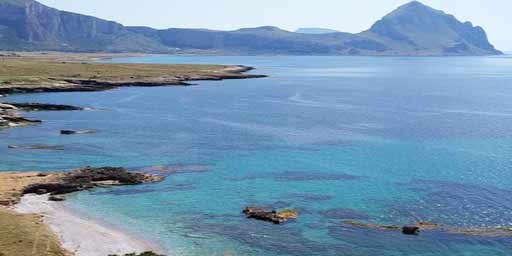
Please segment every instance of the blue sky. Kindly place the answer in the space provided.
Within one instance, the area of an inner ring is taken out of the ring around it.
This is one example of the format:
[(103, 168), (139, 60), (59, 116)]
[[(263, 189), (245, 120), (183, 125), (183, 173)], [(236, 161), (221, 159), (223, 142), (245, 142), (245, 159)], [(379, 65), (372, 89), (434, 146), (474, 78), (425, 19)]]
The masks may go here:
[[(322, 27), (335, 29), (346, 32), (359, 32), (368, 28), (377, 20), (400, 5), (409, 2), (409, 0), (261, 0), (254, 1), (224, 0), (209, 1), (205, 0), (59, 0), (39, 0), (44, 4), (64, 10), (82, 13), (120, 22), (125, 25), (141, 25), (159, 28), (203, 28), (229, 30), (245, 27), (253, 27), (267, 25), (277, 26), (289, 30), (294, 30), (300, 27)], [(471, 21), (475, 24), (482, 26), (487, 32), (492, 43), (502, 50), (512, 50), (512, 34), (509, 27), (512, 22), (512, 0), (424, 0), (423, 3), (452, 14), (463, 21)]]

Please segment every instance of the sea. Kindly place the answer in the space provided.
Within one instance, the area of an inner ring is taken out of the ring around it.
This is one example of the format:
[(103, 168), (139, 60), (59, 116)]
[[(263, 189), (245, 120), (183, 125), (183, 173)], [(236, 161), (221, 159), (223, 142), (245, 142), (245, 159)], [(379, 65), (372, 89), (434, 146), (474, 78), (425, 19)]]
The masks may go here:
[[(460, 235), (445, 230), (512, 228), (512, 55), (479, 57), (358, 57), (324, 56), (155, 56), (110, 59), (106, 62), (126, 63), (235, 64), (256, 67), (251, 73), (268, 75), (268, 78), (240, 80), (198, 81), (191, 86), (147, 87), (130, 87), (98, 92), (45, 93), (12, 95), (2, 100), (14, 102), (39, 102), (78, 105), (92, 110), (73, 112), (32, 112), (23, 114), (29, 118), (45, 120), (41, 125), (0, 130), (0, 170), (41, 171), (66, 170), (86, 166), (119, 166), (168, 176), (164, 182), (139, 186), (103, 188), (70, 195), (65, 204), (72, 209), (157, 243), (169, 255), (272, 256), (276, 255), (319, 256), (341, 255), (354, 256), (378, 255), (383, 256), (512, 256), (512, 237)], [(248, 219), (242, 213), (243, 208), (254, 205), (276, 209), (295, 209), (301, 214), (297, 220), (280, 225)], [(385, 230), (348, 225), (347, 220), (370, 224), (405, 226), (423, 221), (442, 225), (444, 230), (426, 230), (415, 236), (403, 235), (399, 230)], [(9, 144), (39, 144), (64, 146), (64, 151), (8, 149)], [(96, 134), (60, 136), (59, 129), (97, 130)]]

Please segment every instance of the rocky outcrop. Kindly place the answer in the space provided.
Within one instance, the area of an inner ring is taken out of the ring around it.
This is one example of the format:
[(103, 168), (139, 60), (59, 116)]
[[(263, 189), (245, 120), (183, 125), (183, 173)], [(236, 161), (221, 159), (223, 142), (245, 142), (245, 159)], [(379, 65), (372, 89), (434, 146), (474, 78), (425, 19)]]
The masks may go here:
[(18, 112), (18, 108), (12, 105), (8, 104), (0, 103), (0, 128), (5, 127), (10, 127), (28, 125), (36, 123), (41, 123), (41, 121), (39, 120), (31, 120), (21, 117), (19, 113)]
[(67, 194), (94, 188), (99, 186), (126, 185), (135, 185), (145, 183), (149, 183), (162, 181), (164, 177), (148, 174), (130, 172), (123, 168), (109, 167), (94, 168), (90, 167), (85, 168), (76, 170), (62, 175), (53, 181), (48, 183), (38, 183), (29, 185), (23, 189), (22, 194), (49, 194), (53, 196)]
[(77, 111), (84, 110), (83, 108), (75, 106), (67, 105), (56, 104), (36, 103), (12, 103), (8, 102), (10, 103), (4, 103), (13, 106), (20, 110), (25, 111)]
[(257, 207), (252, 206), (244, 208), (243, 212), (248, 218), (271, 222), (275, 224), (282, 224), (291, 220), (297, 219), (299, 216), (298, 212), (290, 209), (280, 211), (272, 210), (268, 210), (263, 207)]
[[(43, 122), (40, 120), (32, 120), (22, 117), (18, 111), (68, 111), (83, 110), (83, 108), (74, 106), (66, 105), (51, 104), (39, 103), (0, 103), (0, 128), (7, 127), (24, 126)], [(36, 146), (30, 146), (31, 149), (41, 149), (40, 147)], [(23, 146), (13, 146), (9, 148), (23, 148)]]

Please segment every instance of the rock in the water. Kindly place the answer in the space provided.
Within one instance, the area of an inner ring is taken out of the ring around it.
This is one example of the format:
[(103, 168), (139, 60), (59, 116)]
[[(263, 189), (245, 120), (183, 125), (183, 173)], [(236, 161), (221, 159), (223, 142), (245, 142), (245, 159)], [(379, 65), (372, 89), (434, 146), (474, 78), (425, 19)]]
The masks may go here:
[(281, 211), (272, 210), (268, 210), (264, 208), (260, 207), (246, 207), (242, 212), (249, 218), (266, 221), (271, 222), (275, 224), (282, 224), (288, 221), (296, 219), (300, 216), (296, 211), (289, 209)]
[(420, 231), (420, 228), (415, 226), (404, 226), (402, 229), (402, 233), (408, 235), (418, 235)]
[[(150, 251), (146, 251), (148, 252), (144, 252), (140, 254), (132, 253), (128, 254), (124, 254), (124, 256), (166, 256), (164, 255), (158, 254), (154, 252)], [(121, 255), (114, 254), (112, 255), (108, 255), (111, 256), (119, 256)]]
[(65, 198), (60, 196), (51, 196), (47, 199), (50, 201), (53, 201), (58, 202), (65, 201)]
[(73, 130), (61, 130), (60, 133), (62, 135), (67, 135), (84, 134), (93, 134), (97, 132), (93, 130), (73, 131), (75, 130)]
[(47, 194), (56, 195), (67, 194), (75, 192), (84, 190), (88, 188), (92, 188), (94, 186), (91, 184), (81, 184), (77, 183), (73, 184), (59, 183), (46, 183), (42, 184), (34, 184), (27, 187), (23, 190), (23, 194), (40, 194), (38, 195)]
[(22, 110), (27, 111), (74, 111), (83, 110), (83, 108), (69, 105), (54, 104), (38, 103), (6, 103), (4, 104), (10, 105)]
[(64, 174), (56, 181), (49, 183), (39, 183), (28, 186), (23, 190), (23, 194), (50, 194), (51, 196), (67, 194), (93, 188), (104, 185), (133, 185), (152, 182), (158, 182), (164, 179), (160, 176), (138, 173), (132, 173), (123, 168), (108, 167), (96, 168), (87, 167), (82, 169), (77, 170)]
[(21, 149), (40, 150), (64, 150), (64, 147), (62, 146), (57, 146), (39, 145), (8, 145), (8, 148), (11, 149)]

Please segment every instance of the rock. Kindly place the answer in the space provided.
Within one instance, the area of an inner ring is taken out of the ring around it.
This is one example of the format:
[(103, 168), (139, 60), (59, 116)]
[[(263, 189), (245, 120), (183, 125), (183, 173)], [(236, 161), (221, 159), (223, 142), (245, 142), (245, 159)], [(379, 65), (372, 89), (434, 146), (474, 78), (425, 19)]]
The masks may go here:
[(97, 132), (93, 130), (73, 131), (75, 130), (73, 130), (61, 130), (60, 133), (62, 135), (67, 135), (84, 134), (93, 134)]
[[(124, 255), (125, 256), (166, 256), (164, 255), (158, 254), (154, 252), (150, 251), (146, 251), (148, 252), (144, 252), (140, 254), (132, 253), (128, 254), (124, 254)], [(110, 256), (123, 256), (123, 255), (120, 255), (115, 254), (111, 255), (107, 255)]]
[(4, 103), (10, 105), (22, 110), (27, 111), (76, 111), (83, 110), (83, 108), (69, 105), (54, 104), (38, 103)]
[(0, 103), (0, 109), (16, 110), (18, 109), (14, 106), (9, 104)]
[(0, 200), (0, 205), (3, 206), (9, 206), (13, 203), (11, 201), (7, 200)]
[(415, 226), (406, 226), (402, 227), (402, 233), (408, 235), (418, 235), (420, 231), (420, 228)]
[(30, 185), (23, 190), (23, 194), (36, 194), (40, 195), (45, 194), (58, 195), (71, 193), (84, 190), (88, 188), (92, 188), (92, 185), (80, 184), (74, 183), (76, 184), (54, 183), (43, 183), (41, 184), (36, 184)]
[(154, 182), (158, 182), (165, 179), (161, 176), (138, 173), (132, 173), (123, 168), (109, 167), (94, 168), (86, 167), (87, 168), (80, 169), (64, 174), (57, 180), (50, 183), (39, 183), (30, 185), (24, 188), (21, 194), (49, 194), (52, 196), (72, 193), (94, 188), (99, 186), (110, 185), (133, 185)]
[(8, 148), (11, 149), (22, 149), (41, 150), (64, 150), (64, 147), (62, 146), (57, 146), (39, 145), (8, 145)]
[(47, 199), (50, 201), (53, 201), (58, 202), (65, 201), (65, 198), (64, 197), (56, 196), (51, 196)]
[(289, 209), (281, 211), (270, 210), (260, 207), (246, 207), (242, 212), (249, 218), (265, 221), (271, 222), (275, 224), (282, 224), (293, 219), (297, 219), (300, 215), (296, 211)]

